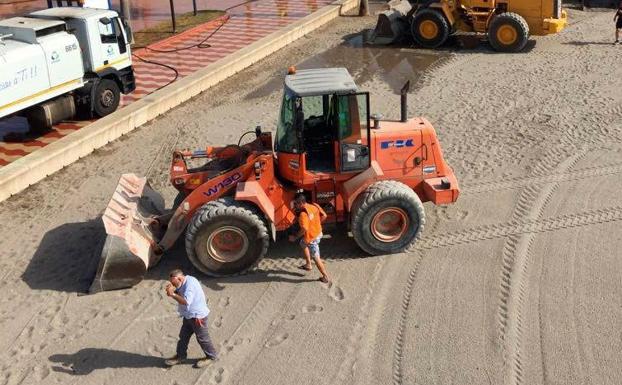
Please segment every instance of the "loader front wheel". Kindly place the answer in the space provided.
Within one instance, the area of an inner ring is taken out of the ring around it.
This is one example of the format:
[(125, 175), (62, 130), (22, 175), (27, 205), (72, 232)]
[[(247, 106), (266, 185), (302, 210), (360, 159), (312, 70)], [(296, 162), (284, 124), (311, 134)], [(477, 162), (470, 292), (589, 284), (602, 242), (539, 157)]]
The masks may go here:
[(186, 249), (189, 259), (197, 269), (210, 276), (225, 276), (243, 272), (254, 265), (261, 258), (266, 254), (269, 243), (269, 236), (265, 223), (261, 218), (259, 213), (250, 206), (231, 199), (227, 198), (208, 203), (196, 212), (186, 232)]
[(93, 110), (98, 117), (103, 117), (115, 111), (119, 105), (120, 99), (120, 90), (118, 85), (115, 81), (108, 79), (101, 79), (96, 86), (93, 104)]
[(519, 52), (524, 48), (528, 41), (529, 33), (529, 29), (528, 25), (523, 17), (515, 13), (507, 12), (495, 16), (491, 21), (488, 33), (488, 38), (491, 45), (496, 51), (505, 52)]
[(352, 210), (352, 232), (355, 240), (362, 249), (372, 255), (397, 253), (403, 251), (413, 244), (425, 225), (425, 217), (423, 205), (420, 199), (412, 189), (402, 183), (395, 181), (380, 181), (371, 185), (357, 198)]
[(411, 26), (411, 30), (414, 40), (420, 45), (425, 48), (436, 48), (443, 44), (447, 39), (450, 33), (451, 29), (446, 19), (439, 11), (427, 8), (429, 9), (423, 9), (415, 14)]

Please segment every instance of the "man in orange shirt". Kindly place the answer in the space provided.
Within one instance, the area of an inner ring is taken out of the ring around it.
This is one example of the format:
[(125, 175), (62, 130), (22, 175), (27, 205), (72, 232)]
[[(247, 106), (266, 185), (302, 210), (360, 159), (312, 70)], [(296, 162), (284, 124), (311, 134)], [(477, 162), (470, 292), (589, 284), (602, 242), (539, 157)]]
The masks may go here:
[(315, 263), (322, 276), (319, 280), (324, 283), (329, 283), (329, 278), (320, 256), (319, 244), (322, 237), (322, 228), (321, 223), (325, 220), (327, 216), (324, 210), (318, 204), (308, 204), (303, 193), (296, 194), (294, 202), (294, 208), (298, 216), (298, 222), (300, 226), (298, 233), (294, 235), (290, 235), (289, 240), (293, 242), (300, 237), (300, 245), (303, 250), (306, 264), (299, 267), (308, 271), (312, 270), (311, 259), (312, 256)]

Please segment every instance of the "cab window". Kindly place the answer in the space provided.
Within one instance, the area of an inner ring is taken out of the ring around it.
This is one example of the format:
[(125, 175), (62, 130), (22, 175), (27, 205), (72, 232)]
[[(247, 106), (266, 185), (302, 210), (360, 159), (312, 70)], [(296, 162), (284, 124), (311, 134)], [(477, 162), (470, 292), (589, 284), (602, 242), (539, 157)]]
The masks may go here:
[(108, 18), (101, 18), (98, 23), (98, 27), (100, 35), (101, 42), (105, 44), (112, 44), (117, 43), (117, 38), (115, 29), (112, 20)]
[(278, 121), (277, 126), (277, 130), (276, 147), (278, 151), (289, 153), (299, 153), (301, 149), (294, 124), (294, 97), (284, 94)]

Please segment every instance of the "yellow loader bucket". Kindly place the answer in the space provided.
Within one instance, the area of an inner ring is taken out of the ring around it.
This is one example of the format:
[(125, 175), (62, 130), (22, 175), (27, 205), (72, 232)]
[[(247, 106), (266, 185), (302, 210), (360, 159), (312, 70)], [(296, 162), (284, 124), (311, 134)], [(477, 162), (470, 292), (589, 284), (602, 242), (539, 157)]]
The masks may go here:
[(89, 293), (125, 288), (133, 286), (142, 280), (148, 268), (156, 263), (159, 258), (152, 252), (158, 241), (158, 229), (153, 229), (154, 218), (164, 213), (164, 199), (150, 187), (146, 179), (132, 174), (123, 174), (120, 179), (113, 195), (102, 217), (107, 235), (102, 251), (96, 275), (89, 289)]

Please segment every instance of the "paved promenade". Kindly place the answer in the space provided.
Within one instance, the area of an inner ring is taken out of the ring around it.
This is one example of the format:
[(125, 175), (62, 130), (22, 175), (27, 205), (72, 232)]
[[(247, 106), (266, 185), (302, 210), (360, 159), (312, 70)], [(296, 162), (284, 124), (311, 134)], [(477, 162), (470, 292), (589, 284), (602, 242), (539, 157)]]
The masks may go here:
[[(331, 3), (333, 0), (260, 0), (243, 3), (237, 7), (228, 0), (220, 2), (220, 9), (228, 9), (226, 15), (180, 34), (149, 46), (134, 51), (134, 65), (138, 87), (133, 94), (123, 97), (122, 103), (126, 105), (147, 95), (155, 90), (192, 73), (306, 16)], [(53, 130), (41, 136), (17, 139), (4, 135), (10, 131), (26, 131), (25, 122), (20, 118), (13, 118), (0, 123), (0, 167), (41, 148), (89, 124), (90, 121), (65, 122), (56, 126)]]

